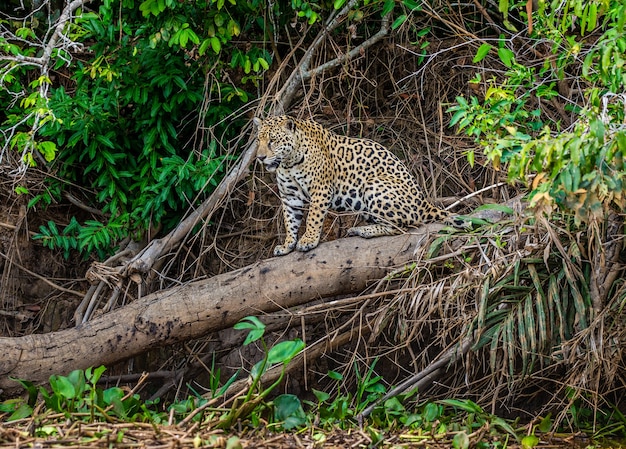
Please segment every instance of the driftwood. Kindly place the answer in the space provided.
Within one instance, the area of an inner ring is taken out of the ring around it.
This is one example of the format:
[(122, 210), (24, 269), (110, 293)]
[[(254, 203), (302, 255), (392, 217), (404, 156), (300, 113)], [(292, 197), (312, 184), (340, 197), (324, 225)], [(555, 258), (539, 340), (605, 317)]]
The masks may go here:
[(363, 291), (369, 285), (382, 278), (394, 268), (405, 264), (413, 259), (415, 246), (426, 240), (427, 235), (440, 229), (440, 225), (430, 224), (408, 234), (367, 240), (356, 238), (341, 239), (326, 243), (307, 253), (293, 253), (285, 257), (269, 259), (232, 272), (155, 293), (73, 328), (52, 333), (12, 338), (0, 338), (0, 352), (5, 354), (0, 363), (0, 388), (7, 394), (13, 393), (20, 388), (10, 377), (30, 380), (37, 383), (45, 382), (50, 375), (67, 373), (72, 370), (102, 364), (109, 365), (158, 347), (192, 339), (232, 326), (243, 317), (282, 310), (322, 298)]

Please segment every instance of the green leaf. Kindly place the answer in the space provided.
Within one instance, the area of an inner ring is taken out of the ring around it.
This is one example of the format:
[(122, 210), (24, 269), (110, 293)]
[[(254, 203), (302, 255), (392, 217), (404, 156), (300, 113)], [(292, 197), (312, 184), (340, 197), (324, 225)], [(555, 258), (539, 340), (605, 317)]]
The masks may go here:
[(73, 385), (68, 378), (63, 376), (54, 375), (50, 377), (50, 384), (54, 393), (67, 399), (74, 399), (76, 395), (76, 391)]
[(474, 209), (474, 213), (483, 210), (493, 210), (497, 211), (502, 212), (508, 215), (512, 215), (514, 214), (514, 210), (510, 207), (505, 205), (499, 204), (484, 204)]
[(494, 427), (498, 427), (512, 436), (517, 438), (516, 435), (515, 431), (510, 424), (505, 421), (504, 419), (490, 415), (492, 420), (492, 426)]
[(381, 13), (381, 16), (384, 17), (388, 15), (388, 14), (392, 12), (395, 6), (395, 0), (385, 0)]
[(510, 68), (512, 67), (512, 63), (514, 60), (514, 53), (510, 50), (507, 48), (503, 47), (498, 49), (498, 55), (503, 64), (507, 67)]
[(33, 383), (33, 382), (15, 378), (9, 376), (9, 379), (17, 382), (27, 391), (28, 395), (28, 403), (32, 408), (36, 405), (38, 394), (38, 390)]
[(102, 394), (103, 400), (106, 405), (112, 405), (116, 400), (120, 400), (125, 396), (124, 390), (118, 387), (112, 387), (103, 391)]
[(202, 56), (206, 53), (206, 51), (211, 45), (211, 39), (204, 39), (198, 50), (199, 55)]
[(552, 421), (551, 416), (549, 413), (546, 417), (542, 418), (542, 419), (539, 424), (538, 427), (541, 432), (545, 433), (549, 432), (552, 428)]
[(304, 349), (305, 345), (303, 341), (299, 339), (293, 339), (295, 340), (284, 341), (277, 344), (270, 349), (268, 353), (268, 364), (282, 363), (286, 364), (303, 349)]
[(330, 394), (323, 391), (317, 390), (313, 388), (312, 387), (312, 391), (313, 393), (316, 397), (319, 402), (323, 402), (327, 401), (330, 397)]
[(8, 418), (6, 418), (8, 422), (26, 418), (32, 416), (33, 408), (28, 405), (29, 404), (22, 403), (14, 410)]
[(260, 339), (264, 334), (265, 330), (265, 326), (257, 317), (249, 316), (244, 318), (237, 323), (232, 327), (237, 330), (251, 329), (243, 344), (245, 346), (251, 343)]
[(333, 4), (334, 9), (337, 10), (339, 9), (345, 4), (346, 0), (335, 0)]
[(331, 370), (329, 370), (327, 374), (331, 379), (339, 381), (343, 380), (343, 376), (341, 373)]
[(459, 121), (467, 115), (467, 111), (460, 109), (462, 110), (457, 110), (451, 119), (449, 125), (452, 126), (456, 125)]
[(472, 62), (475, 63), (482, 61), (493, 47), (492, 45), (485, 43), (483, 43), (479, 48)]
[(437, 401), (438, 403), (460, 409), (469, 413), (475, 413), (480, 414), (484, 413), (481, 407), (477, 405), (477, 404), (470, 400), (445, 399)]
[(57, 148), (56, 143), (49, 141), (38, 142), (37, 147), (38, 151), (42, 154), (47, 162), (51, 162), (55, 157), (57, 152)]
[(423, 412), (423, 418), (428, 422), (433, 422), (441, 417), (442, 409), (440, 406), (435, 403), (430, 402), (425, 405)]
[(589, 7), (587, 17), (587, 31), (591, 31), (595, 29), (596, 25), (597, 17), (597, 5), (594, 0), (589, 3)]
[(83, 370), (75, 370), (71, 372), (67, 377), (74, 387), (75, 391), (75, 397), (81, 397), (85, 390), (85, 379)]
[(269, 69), (269, 65), (267, 61), (263, 58), (258, 58), (258, 60), (257, 60), (260, 64), (264, 70), (268, 70)]
[(299, 398), (292, 394), (283, 394), (274, 399), (274, 412), (275, 420), (283, 423), (282, 427), (287, 430), (306, 424), (306, 416), (302, 408), (302, 405)]
[(472, 168), (474, 167), (475, 163), (475, 152), (472, 150), (468, 150), (466, 153), (466, 154), (468, 161), (468, 162)]
[(221, 44), (220, 39), (214, 36), (210, 38), (210, 43), (213, 50), (217, 55), (220, 52), (221, 48)]
[(455, 449), (467, 449), (469, 446), (469, 442), (470, 444), (469, 438), (466, 432), (465, 431), (461, 431), (461, 432), (456, 433), (452, 441), (452, 447)]
[(539, 439), (537, 436), (533, 435), (528, 435), (524, 437), (523, 437), (521, 441), (522, 448), (525, 449), (531, 449), (535, 447), (539, 444)]
[(394, 30), (398, 28), (406, 21), (408, 15), (402, 14), (395, 19), (391, 26), (392, 29)]
[(405, 7), (411, 11), (421, 10), (422, 7), (421, 4), (413, 0), (403, 0), (403, 2), (402, 2)]

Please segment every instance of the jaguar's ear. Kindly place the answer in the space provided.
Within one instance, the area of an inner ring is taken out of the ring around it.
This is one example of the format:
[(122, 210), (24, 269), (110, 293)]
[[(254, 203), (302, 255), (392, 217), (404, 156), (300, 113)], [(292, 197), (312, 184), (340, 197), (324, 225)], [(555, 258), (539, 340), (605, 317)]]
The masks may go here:
[(262, 123), (262, 120), (258, 117), (254, 116), (256, 117), (253, 117), (253, 122), (255, 126), (260, 127)]
[(296, 128), (296, 125), (294, 120), (290, 118), (289, 117), (285, 123), (285, 128), (291, 132), (295, 132)]

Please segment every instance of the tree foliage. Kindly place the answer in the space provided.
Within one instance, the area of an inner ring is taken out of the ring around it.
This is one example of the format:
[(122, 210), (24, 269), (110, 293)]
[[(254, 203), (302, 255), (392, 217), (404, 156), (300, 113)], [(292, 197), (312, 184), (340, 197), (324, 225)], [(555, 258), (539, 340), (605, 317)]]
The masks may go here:
[[(604, 218), (607, 208), (613, 205), (621, 209), (624, 204), (624, 164), (623, 155), (626, 150), (626, 131), (623, 124), (626, 101), (624, 94), (626, 75), (623, 70), (626, 48), (626, 8), (621, 1), (593, 1), (586, 3), (571, 0), (564, 2), (539, 2), (533, 38), (542, 42), (548, 52), (542, 66), (530, 66), (518, 61), (516, 53), (510, 49), (511, 43), (500, 36), (497, 55), (506, 69), (503, 76), (483, 80), (478, 73), (473, 83), (486, 83), (485, 96), (457, 97), (457, 104), (449, 109), (454, 113), (451, 123), (475, 138), (487, 158), (497, 167), (504, 163), (510, 181), (520, 181), (529, 187), (531, 204), (549, 212), (555, 207), (564, 212), (573, 214), (577, 223)], [(564, 113), (570, 113), (574, 118), (570, 124), (565, 120), (553, 120), (542, 112), (555, 99), (565, 102)], [(492, 45), (484, 44), (478, 50), (474, 62), (482, 61), (492, 49)], [(569, 96), (573, 88), (580, 90), (581, 96), (578, 100)]]
[[(267, 11), (265, 2), (198, 2), (106, 0), (74, 10), (50, 3), (20, 19), (1, 20), (2, 27), (9, 32), (0, 41), (2, 48), (0, 101), (8, 105), (2, 119), (3, 143), (2, 156), (14, 160), (13, 152), (21, 156), (13, 167), (23, 176), (25, 167), (43, 166), (49, 174), (43, 189), (29, 185), (28, 177), (17, 178), (16, 190), (19, 194), (30, 192), (29, 207), (45, 207), (71, 191), (84, 203), (99, 210), (98, 220), (83, 221), (78, 217), (62, 230), (51, 224), (43, 226), (38, 237), (47, 245), (105, 254), (125, 235), (139, 235), (151, 227), (171, 228), (200, 194), (210, 193), (224, 172), (227, 145), (244, 122), (230, 117), (251, 99), (262, 72), (269, 68), (272, 57), (265, 47), (266, 34), (273, 30), (262, 17), (277, 11)], [(63, 14), (72, 15), (62, 29), (63, 45), (46, 47), (47, 42), (40, 40)], [(38, 57), (43, 47), (52, 49), (49, 61)], [(199, 139), (199, 130), (207, 130), (206, 134)]]

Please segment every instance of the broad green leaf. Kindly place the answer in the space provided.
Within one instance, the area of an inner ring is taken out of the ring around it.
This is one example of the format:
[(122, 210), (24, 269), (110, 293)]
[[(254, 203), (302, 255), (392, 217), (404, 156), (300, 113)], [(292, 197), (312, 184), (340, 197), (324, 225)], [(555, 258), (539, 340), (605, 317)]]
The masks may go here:
[(331, 370), (329, 370), (327, 374), (331, 379), (341, 381), (339, 380), (343, 380), (343, 376), (341, 373)]
[(466, 153), (466, 154), (468, 161), (468, 162), (472, 168), (474, 167), (475, 163), (475, 152), (472, 150), (468, 150)]
[(327, 401), (330, 397), (330, 394), (323, 391), (317, 390), (313, 388), (312, 387), (312, 391), (313, 393), (316, 397), (319, 402), (323, 402)]
[(221, 50), (221, 43), (218, 37), (213, 36), (215, 37), (211, 37), (210, 40), (211, 47), (216, 54), (218, 54)]
[(407, 17), (408, 16), (404, 14), (397, 17), (392, 24), (391, 28), (394, 30), (398, 28), (406, 21)]
[(403, 0), (403, 2), (402, 2), (405, 7), (411, 11), (420, 10), (421, 10), (422, 7), (421, 4), (413, 0)]
[(388, 411), (397, 412), (401, 412), (405, 411), (405, 408), (397, 397), (393, 397), (388, 399), (383, 403), (385, 411), (390, 412)]
[(54, 375), (50, 377), (50, 384), (52, 389), (55, 394), (63, 397), (67, 399), (75, 399), (76, 393), (74, 386), (67, 377), (63, 376)]
[(300, 401), (298, 397), (292, 394), (283, 394), (274, 399), (275, 412), (276, 416), (279, 421), (283, 421), (295, 412), (302, 407)]
[(539, 424), (538, 427), (540, 431), (545, 433), (549, 432), (552, 428), (552, 421), (551, 416), (549, 413), (546, 417), (542, 418), (542, 419)]
[(231, 36), (237, 36), (239, 35), (241, 31), (239, 23), (232, 19), (230, 19), (228, 25), (228, 31)]
[(493, 210), (505, 213), (505, 214), (512, 215), (514, 214), (514, 210), (510, 207), (505, 205), (499, 204), (485, 204), (476, 208), (473, 212), (476, 212), (484, 210)]
[(522, 448), (525, 449), (531, 449), (535, 447), (539, 444), (539, 439), (537, 436), (533, 435), (528, 435), (524, 437), (523, 437), (521, 441)]
[(33, 409), (27, 404), (23, 403), (16, 408), (6, 420), (9, 422), (26, 418), (32, 416)]
[(269, 65), (267, 61), (263, 58), (259, 57), (257, 61), (259, 62), (261, 66), (264, 70), (268, 70), (269, 69)]
[(393, 11), (395, 4), (395, 0), (385, 0), (383, 6), (381, 13), (381, 16), (384, 17), (386, 16)]
[(498, 49), (498, 55), (503, 64), (507, 67), (510, 68), (512, 67), (512, 63), (514, 60), (514, 53), (510, 50), (507, 48), (503, 47)]
[(592, 0), (589, 5), (588, 9), (587, 22), (587, 31), (591, 31), (595, 29), (596, 25), (597, 17), (597, 4)]
[[(457, 110), (453, 116), (450, 121), (450, 126), (453, 126), (457, 124), (462, 118), (466, 117), (466, 113), (467, 114), (465, 110), (459, 109), (461, 110)], [(460, 129), (462, 129), (461, 126)]]
[(441, 417), (442, 409), (439, 405), (435, 403), (430, 402), (425, 405), (423, 412), (423, 418), (428, 422), (433, 422)]
[(258, 318), (253, 316), (245, 317), (232, 327), (237, 330), (251, 329), (243, 343), (244, 347), (249, 344), (260, 339), (264, 334), (265, 330), (265, 326)]
[(42, 154), (47, 162), (51, 162), (55, 157), (57, 152), (57, 148), (56, 143), (49, 141), (38, 142), (37, 147), (38, 151)]
[(33, 383), (34, 382), (19, 379), (9, 376), (9, 379), (17, 382), (27, 391), (28, 395), (28, 404), (33, 408), (36, 404), (38, 394), (38, 390)]
[(74, 370), (68, 374), (68, 380), (74, 385), (75, 391), (75, 396), (80, 397), (84, 393), (86, 384), (85, 382), (85, 378), (83, 370)]
[(105, 404), (109, 405), (113, 404), (115, 400), (120, 400), (125, 396), (124, 390), (118, 387), (112, 387), (107, 389), (102, 392), (102, 396)]
[(452, 441), (452, 447), (455, 449), (467, 449), (469, 446), (469, 442), (470, 444), (469, 438), (466, 432), (465, 431), (461, 431), (461, 432), (456, 433)]
[(268, 364), (283, 363), (287, 363), (303, 349), (304, 349), (305, 345), (303, 341), (299, 339), (290, 340), (281, 342), (272, 347), (268, 352)]
[(441, 404), (451, 406), (460, 409), (469, 413), (475, 413), (480, 414), (484, 413), (481, 407), (477, 405), (477, 404), (470, 400), (445, 399), (436, 401)]
[(493, 47), (489, 44), (485, 43), (483, 43), (479, 48), (472, 62), (475, 63), (482, 61)]
[(233, 327), (238, 330), (247, 329), (265, 329), (264, 323), (260, 321), (257, 317), (253, 316), (248, 316), (243, 318), (237, 323)]

